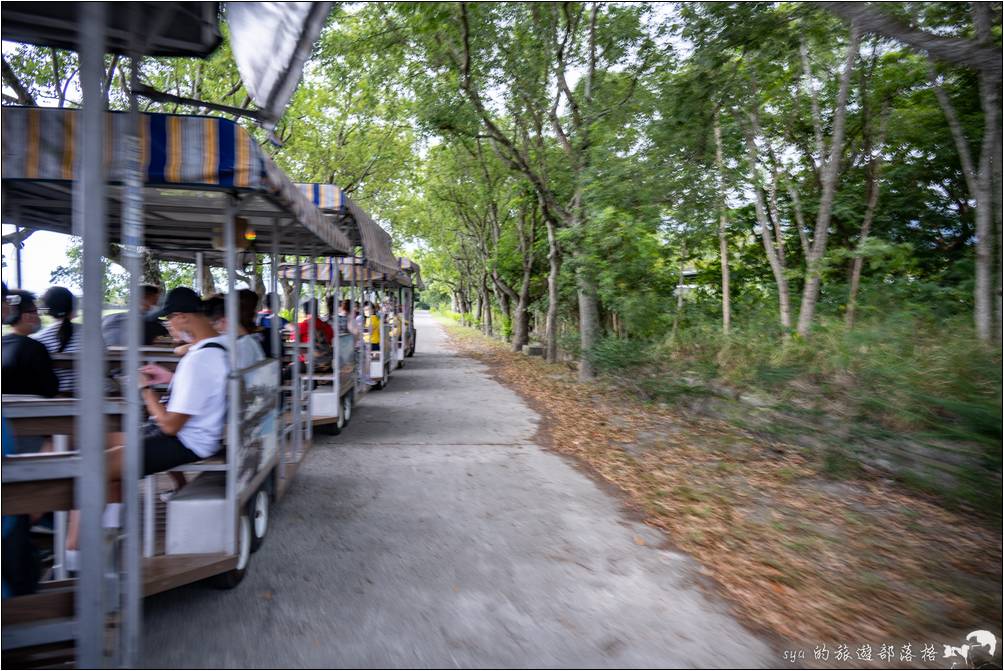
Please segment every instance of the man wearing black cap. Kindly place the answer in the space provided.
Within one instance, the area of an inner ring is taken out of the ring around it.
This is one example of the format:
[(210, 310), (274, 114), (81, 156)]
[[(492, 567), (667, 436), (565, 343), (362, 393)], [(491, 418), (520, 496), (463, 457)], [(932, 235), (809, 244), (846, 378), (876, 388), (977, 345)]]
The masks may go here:
[[(173, 373), (160, 366), (151, 364), (140, 369), (140, 386), (142, 399), (149, 415), (143, 438), (143, 474), (148, 475), (211, 457), (220, 449), (225, 424), (228, 365), (224, 338), (220, 337), (203, 311), (203, 303), (193, 290), (179, 286), (168, 293), (163, 308), (151, 317), (165, 317), (171, 330), (191, 345)], [(121, 494), (123, 434), (112, 434), (109, 439), (108, 462), (109, 500), (120, 501)], [(66, 545), (71, 550), (77, 549), (79, 516), (73, 513)], [(169, 384), (169, 397), (165, 405), (150, 385)]]
[(25, 394), (52, 397), (58, 392), (59, 382), (54, 371), (51, 358), (44, 345), (29, 336), (40, 330), (41, 326), (34, 295), (27, 291), (15, 289), (8, 291), (4, 297), (6, 315), (3, 322), (12, 327), (11, 332), (2, 337), (2, 394)]
[[(218, 452), (223, 433), (226, 410), (226, 381), (228, 369), (224, 338), (220, 337), (203, 310), (203, 303), (193, 290), (179, 286), (168, 293), (164, 306), (155, 316), (165, 318), (170, 328), (191, 346), (173, 374), (160, 366), (148, 365), (141, 369), (141, 394), (150, 417), (144, 443), (144, 474), (163, 471), (181, 464), (208, 458)], [(150, 385), (170, 383), (169, 399), (165, 405)]]

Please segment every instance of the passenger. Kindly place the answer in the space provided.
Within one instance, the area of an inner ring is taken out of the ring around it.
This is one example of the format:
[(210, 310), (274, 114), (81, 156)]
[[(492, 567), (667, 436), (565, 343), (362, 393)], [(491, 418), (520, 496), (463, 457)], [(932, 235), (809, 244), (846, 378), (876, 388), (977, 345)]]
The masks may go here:
[(384, 312), (389, 330), (389, 334), (392, 339), (396, 341), (401, 336), (401, 329), (400, 318), (395, 301), (389, 300), (384, 305)]
[[(313, 320), (315, 330), (314, 353), (315, 368), (322, 369), (330, 365), (334, 331), (330, 325), (320, 320), (316, 315), (318, 304), (316, 298), (304, 302), (302, 309), (305, 315), (304, 319), (297, 325), (297, 341), (301, 343), (310, 342), (309, 332), (311, 320)], [(299, 359), (301, 363), (306, 363), (306, 357), (301, 353)]]
[[(75, 315), (76, 299), (68, 289), (61, 287), (51, 287), (43, 295), (41, 300), (49, 316), (55, 319), (55, 323), (43, 329), (33, 337), (43, 344), (49, 353), (72, 353), (80, 350), (80, 326), (71, 322)], [(72, 395), (76, 389), (77, 375), (73, 368), (62, 368), (55, 371), (59, 384), (59, 393)]]
[(380, 319), (375, 310), (373, 305), (368, 300), (363, 306), (365, 321), (364, 341), (370, 345), (369, 349), (372, 351), (380, 351)]
[(337, 319), (338, 330), (339, 334), (349, 333), (355, 336), (359, 333), (356, 321), (352, 312), (352, 301), (348, 300), (342, 300), (339, 304), (339, 309)]
[[(30, 538), (31, 515), (3, 515), (2, 521), (2, 599), (35, 592), (41, 571), (38, 553)], [(10, 456), (19, 452), (18, 440), (14, 434), (13, 428), (4, 416), (0, 421), (2, 425), (2, 456)], [(8, 324), (8, 318), (14, 310), (8, 303), (7, 298), (10, 293), (5, 283), (2, 283), (2, 300), (0, 304), (3, 324)], [(6, 360), (3, 367), (6, 371)]]
[(362, 317), (362, 308), (359, 304), (357, 299), (352, 305), (352, 313), (355, 317), (355, 326), (357, 330), (361, 333), (365, 328), (365, 324)]
[(43, 344), (29, 336), (39, 331), (41, 324), (33, 294), (27, 291), (15, 289), (8, 291), (4, 298), (5, 306), (9, 311), (2, 322), (11, 327), (11, 332), (2, 337), (2, 394), (24, 394), (48, 397), (54, 397), (59, 389), (59, 380), (55, 374), (49, 353)]
[(328, 295), (325, 300), (326, 312), (326, 316), (322, 320), (334, 329), (337, 320), (337, 316), (335, 308), (335, 295)]
[[(237, 357), (238, 369), (242, 370), (262, 361), (265, 357), (263, 349), (259, 340), (252, 331), (254, 327), (255, 310), (257, 306), (257, 295), (252, 291), (244, 289), (238, 292), (239, 304), (239, 315), (237, 349)], [(222, 336), (226, 336), (228, 328), (225, 307), (225, 297), (220, 294), (207, 300), (204, 305), (206, 315), (218, 333)]]
[[(282, 302), (279, 296), (274, 293), (268, 293), (265, 297), (262, 310), (257, 313), (256, 324), (260, 329), (269, 330), (271, 327), (273, 297), (275, 300), (275, 304), (281, 306)], [(283, 329), (290, 323), (279, 314), (280, 324), (280, 329)]]
[[(226, 392), (228, 369), (225, 339), (220, 337), (203, 310), (203, 303), (192, 289), (179, 287), (168, 292), (163, 309), (154, 315), (165, 317), (171, 328), (191, 345), (173, 373), (156, 364), (148, 364), (140, 369), (139, 381), (141, 397), (150, 417), (143, 429), (143, 475), (148, 475), (212, 457), (221, 449), (226, 411)], [(107, 456), (108, 498), (112, 501), (121, 501), (123, 433), (109, 434)], [(72, 516), (66, 546), (74, 551), (78, 546), (79, 516), (76, 512)], [(169, 384), (168, 399), (165, 405), (152, 385)]]
[[(143, 346), (152, 346), (158, 337), (168, 336), (168, 332), (160, 320), (150, 314), (158, 305), (161, 292), (158, 286), (145, 284), (140, 287), (141, 292), (140, 307), (143, 317)], [(128, 313), (124, 311), (106, 316), (102, 322), (102, 333), (106, 347), (117, 346), (123, 346), (127, 344), (126, 320)]]

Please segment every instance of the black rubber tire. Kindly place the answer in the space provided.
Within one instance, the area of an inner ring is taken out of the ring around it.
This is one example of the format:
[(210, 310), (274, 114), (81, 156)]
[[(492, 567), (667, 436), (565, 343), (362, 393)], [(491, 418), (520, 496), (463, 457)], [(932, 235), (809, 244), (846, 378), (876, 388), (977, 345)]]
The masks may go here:
[(336, 436), (341, 433), (341, 428), (335, 423), (326, 423), (328, 424), (314, 425), (314, 433), (321, 435)]
[(352, 411), (354, 407), (354, 392), (350, 391), (343, 395), (340, 401), (340, 414), (338, 428), (341, 430), (348, 426), (351, 420)]
[[(248, 513), (251, 523), (251, 538), (250, 553), (257, 552), (264, 542), (270, 526), (271, 518), (271, 498), (267, 487), (263, 484), (248, 503)], [(261, 525), (259, 525), (259, 506), (264, 505), (264, 528), (260, 531)]]
[[(252, 533), (250, 520), (245, 510), (239, 520), (239, 541), (238, 554), (239, 562), (238, 567), (212, 577), (208, 579), (211, 585), (219, 589), (232, 589), (241, 583), (247, 572), (250, 562), (250, 546)], [(245, 553), (243, 546), (245, 542), (248, 546)], [(243, 558), (243, 566), (239, 565)]]

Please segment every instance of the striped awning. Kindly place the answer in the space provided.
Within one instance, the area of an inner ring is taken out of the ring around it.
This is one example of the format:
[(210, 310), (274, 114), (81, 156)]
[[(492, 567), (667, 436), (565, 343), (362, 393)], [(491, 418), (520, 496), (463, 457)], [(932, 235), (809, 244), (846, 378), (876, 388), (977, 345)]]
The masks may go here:
[[(234, 192), (253, 192), (263, 195), (314, 235), (330, 253), (350, 254), (352, 245), (347, 237), (327, 219), (281, 170), (242, 127), (230, 120), (216, 117), (152, 114), (140, 114), (140, 167), (143, 182), (148, 186), (158, 186), (195, 191), (214, 190)], [(75, 180), (78, 168), (73, 137), (80, 113), (75, 110), (50, 108), (4, 107), (2, 111), (2, 175), (4, 182), (62, 182)], [(107, 113), (104, 151), (108, 183), (116, 185), (124, 183), (127, 172), (128, 114)]]
[(297, 187), (322, 211), (331, 215), (347, 235), (361, 246), (366, 263), (376, 271), (386, 274), (392, 274), (398, 270), (397, 260), (393, 253), (391, 236), (335, 184), (301, 183)]
[(339, 212), (345, 205), (345, 197), (343, 192), (338, 186), (331, 184), (305, 183), (297, 183), (297, 188), (317, 207), (325, 212)]

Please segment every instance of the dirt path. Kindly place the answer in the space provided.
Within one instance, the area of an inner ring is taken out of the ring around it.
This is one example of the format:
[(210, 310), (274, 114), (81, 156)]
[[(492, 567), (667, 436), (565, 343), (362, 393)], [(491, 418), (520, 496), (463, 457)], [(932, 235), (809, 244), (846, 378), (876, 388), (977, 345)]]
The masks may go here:
[(229, 593), (193, 585), (146, 600), (145, 665), (163, 667), (752, 667), (781, 665), (780, 654), (740, 624), (704, 581), (694, 560), (668, 547), (662, 534), (632, 519), (619, 502), (565, 459), (533, 443), (539, 416), (512, 392), (490, 378), (484, 365), (454, 353), (436, 321), (420, 314), (417, 356), (394, 374), (387, 389), (366, 396), (345, 433), (318, 441), (289, 496), (274, 511), (273, 528), (243, 584)]

